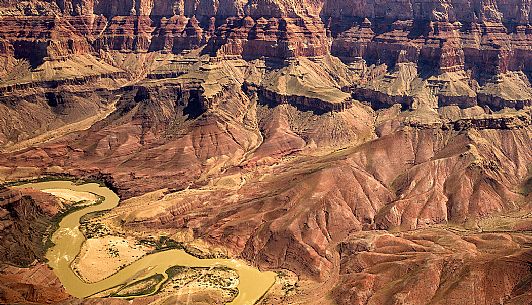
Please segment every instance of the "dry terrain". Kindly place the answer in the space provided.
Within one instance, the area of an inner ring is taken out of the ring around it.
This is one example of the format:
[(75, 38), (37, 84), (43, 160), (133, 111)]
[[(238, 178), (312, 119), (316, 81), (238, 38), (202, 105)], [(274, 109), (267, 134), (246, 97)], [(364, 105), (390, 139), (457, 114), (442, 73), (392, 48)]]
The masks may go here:
[(161, 274), (113, 288), (88, 299), (74, 299), (63, 289), (44, 259), (51, 235), (64, 212), (99, 198), (65, 190), (34, 191), (13, 189), (9, 183), (27, 179), (67, 177), (80, 181), (95, 180), (106, 184), (122, 198), (119, 205), (110, 211), (84, 216), (80, 228), (88, 239), (73, 267), (88, 282), (104, 278), (149, 252), (179, 248), (199, 257), (237, 257), (262, 270), (276, 271), (277, 279), (260, 304), (438, 304), (529, 305), (532, 297), (532, 3), (527, 0), (396, 0), (200, 1), (147, 0), (26, 1), (0, 0), (0, 182), (6, 183), (0, 190), (0, 303), (57, 304), (223, 304), (235, 299), (235, 277), (231, 270), (173, 269), (175, 277)]
[(73, 263), (72, 267), (82, 279), (89, 283), (93, 282), (97, 282), (115, 273), (123, 267), (140, 258), (145, 255), (147, 251), (146, 247), (135, 244), (135, 240), (127, 239), (115, 236), (105, 236), (97, 239), (92, 238), (86, 240), (81, 249), (79, 255)]

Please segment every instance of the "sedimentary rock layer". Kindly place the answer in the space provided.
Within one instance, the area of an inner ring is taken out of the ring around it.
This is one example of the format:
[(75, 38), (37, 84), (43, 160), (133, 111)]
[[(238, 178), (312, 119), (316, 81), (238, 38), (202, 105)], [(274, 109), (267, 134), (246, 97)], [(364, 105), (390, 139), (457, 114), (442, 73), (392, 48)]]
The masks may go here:
[[(203, 241), (264, 269), (293, 272), (298, 284), (278, 284), (280, 293), (266, 295), (262, 304), (380, 304), (388, 302), (430, 304), (451, 303), (521, 304), (530, 298), (530, 195), (532, 72), (531, 3), (523, 0), (420, 1), (210, 1), (37, 1), (17, 3), (0, 0), (0, 181), (60, 174), (102, 180), (112, 186), (125, 201), (104, 219), (125, 232), (167, 233)], [(4, 189), (2, 248), (9, 261), (27, 264), (43, 255), (35, 236), (12, 239), (29, 227), (39, 235), (53, 214), (47, 210), (54, 200), (34, 193), (28, 198)], [(68, 297), (61, 293), (44, 299), (25, 279), (7, 277), (15, 285), (0, 287), (14, 296), (6, 302), (58, 302)], [(8, 272), (26, 274), (17, 268)]]

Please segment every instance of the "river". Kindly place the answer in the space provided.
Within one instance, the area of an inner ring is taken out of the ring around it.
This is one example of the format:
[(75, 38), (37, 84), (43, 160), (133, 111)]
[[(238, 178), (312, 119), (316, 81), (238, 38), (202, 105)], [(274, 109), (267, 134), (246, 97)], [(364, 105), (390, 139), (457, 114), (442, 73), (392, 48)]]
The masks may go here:
[[(49, 189), (68, 189), (81, 192), (89, 192), (103, 197), (103, 201), (96, 205), (92, 205), (72, 212), (63, 217), (57, 230), (53, 233), (51, 240), (55, 245), (48, 249), (46, 256), (49, 265), (58, 277), (69, 294), (79, 298), (85, 298), (108, 289), (131, 281), (150, 277), (156, 274), (161, 274), (166, 278), (166, 270), (175, 265), (191, 267), (201, 267), (224, 266), (235, 269), (239, 276), (238, 288), (239, 292), (236, 298), (228, 304), (235, 305), (251, 305), (261, 298), (275, 282), (275, 272), (262, 272), (240, 260), (232, 259), (201, 259), (191, 255), (182, 250), (174, 249), (149, 254), (136, 261), (107, 278), (95, 283), (88, 283), (80, 279), (72, 269), (71, 264), (78, 254), (86, 238), (79, 229), (80, 223), (80, 218), (88, 213), (109, 210), (117, 206), (120, 199), (113, 191), (106, 187), (95, 183), (89, 183), (78, 185), (70, 181), (59, 181), (29, 183), (16, 186), (18, 188), (32, 188), (40, 190)], [(140, 278), (134, 277), (142, 273)]]

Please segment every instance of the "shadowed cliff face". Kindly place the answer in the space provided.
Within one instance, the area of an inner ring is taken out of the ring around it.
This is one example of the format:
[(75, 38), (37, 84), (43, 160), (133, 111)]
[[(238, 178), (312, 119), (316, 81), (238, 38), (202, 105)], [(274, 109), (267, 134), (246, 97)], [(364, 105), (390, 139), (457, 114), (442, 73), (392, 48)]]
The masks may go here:
[[(525, 304), (531, 297), (530, 247), (532, 226), (530, 201), (532, 68), (531, 4), (527, 1), (206, 1), (105, 1), (0, 2), (0, 182), (56, 174), (104, 180), (115, 188), (124, 202), (102, 219), (126, 234), (140, 232), (157, 236), (162, 230), (205, 242), (265, 269), (281, 271), (279, 280), (261, 304), (465, 304)], [(53, 200), (40, 194), (19, 198), (6, 189), (3, 194), (12, 203), (4, 214), (10, 225), (2, 227), (2, 250), (19, 242), (23, 244), (5, 262), (27, 263), (43, 256), (37, 242), (53, 213), (45, 209)], [(2, 273), (13, 285), (0, 288), (10, 292), (5, 302), (58, 302), (68, 296), (33, 292), (37, 288), (27, 286), (26, 269), (4, 269)], [(16, 240), (9, 239), (30, 226), (39, 234)], [(134, 300), (139, 305), (157, 301), (159, 295)], [(35, 266), (45, 280), (50, 276), (42, 265)], [(60, 284), (41, 285), (52, 291)], [(118, 305), (128, 301), (113, 298)]]
[(44, 250), (42, 246), (42, 239), (51, 224), (51, 219), (59, 210), (60, 205), (57, 199), (52, 196), (36, 192), (34, 193), (24, 194), (18, 191), (2, 188), (1, 197), (3, 221), (2, 242), (2, 255), (7, 263), (22, 266), (30, 265), (33, 261), (41, 259), (44, 255)]
[(62, 206), (58, 199), (48, 194), (29, 190), (20, 191), (8, 188), (0, 188), (0, 211), (2, 227), (0, 233), (0, 252), (2, 259), (0, 266), (0, 302), (8, 304), (13, 303), (30, 303), (41, 304), (58, 303), (67, 299), (69, 295), (65, 293), (58, 279), (48, 267), (43, 264), (45, 251), (44, 241), (52, 225), (54, 216), (61, 210)]

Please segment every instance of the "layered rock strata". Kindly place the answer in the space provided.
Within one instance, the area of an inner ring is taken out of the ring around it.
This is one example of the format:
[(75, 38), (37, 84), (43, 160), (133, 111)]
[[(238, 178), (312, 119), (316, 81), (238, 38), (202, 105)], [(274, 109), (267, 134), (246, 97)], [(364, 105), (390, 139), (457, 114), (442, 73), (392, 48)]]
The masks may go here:
[[(295, 1), (210, 2), (206, 1), (68, 1), (19, 3), (0, 0), (0, 112), (0, 146), (0, 180), (14, 180), (60, 173), (107, 181), (126, 201), (103, 219), (122, 230), (157, 235), (162, 231), (205, 241), (266, 270), (288, 269), (296, 275), (298, 285), (265, 296), (262, 304), (381, 304), (388, 301), (427, 304), (473, 302), (521, 304), (530, 298), (530, 206), (531, 120), (531, 61), (530, 3), (524, 0), (498, 1)], [(39, 205), (14, 196), (8, 197), (2, 245), (16, 245), (31, 261), (40, 254), (25, 245), (35, 243), (35, 236), (17, 240), (10, 238), (29, 226), (42, 234), (42, 220), (50, 217)], [(24, 303), (24, 291), (35, 291), (25, 285), (0, 286), (17, 297), (10, 300)], [(40, 303), (66, 300), (62, 293), (49, 299), (37, 297), (25, 301)], [(20, 253), (14, 252), (13, 260), (23, 261)]]
[[(44, 3), (38, 13), (34, 7), (20, 7), (18, 11), (5, 8), (6, 16), (1, 16), (1, 54), (9, 67), (11, 58), (27, 60), (34, 69), (45, 61), (89, 53), (98, 54), (112, 50), (139, 52), (162, 52), (179, 53), (197, 49), (212, 56), (241, 56), (249, 60), (262, 57), (284, 59), (288, 58), (324, 56), (330, 53), (341, 58), (350, 65), (361, 66), (355, 63), (363, 61), (361, 79), (355, 83), (354, 98), (382, 105), (395, 104), (397, 99), (404, 99), (403, 105), (408, 106), (420, 95), (435, 96), (439, 105), (458, 105), (464, 107), (476, 105), (500, 108), (506, 106), (521, 108), (531, 104), (530, 83), (526, 76), (531, 74), (530, 23), (530, 3), (516, 0), (515, 3), (472, 1), (444, 4), (433, 2), (412, 2), (390, 3), (331, 1), (312, 3), (253, 3), (249, 5), (233, 2), (218, 6), (211, 3), (180, 3), (139, 1), (118, 3), (90, 2), (75, 3), (68, 1)], [(415, 76), (423, 85), (416, 92), (394, 93), (380, 87), (366, 84), (376, 77), (394, 77), (394, 72), (388, 73), (377, 66), (385, 64), (387, 70), (395, 71), (399, 65), (411, 63), (418, 67)], [(522, 79), (512, 86), (499, 85), (507, 75), (513, 80)], [(102, 77), (116, 78), (121, 76), (101, 72)], [(27, 88), (21, 85), (8, 90)], [(521, 94), (511, 94), (515, 89)]]

